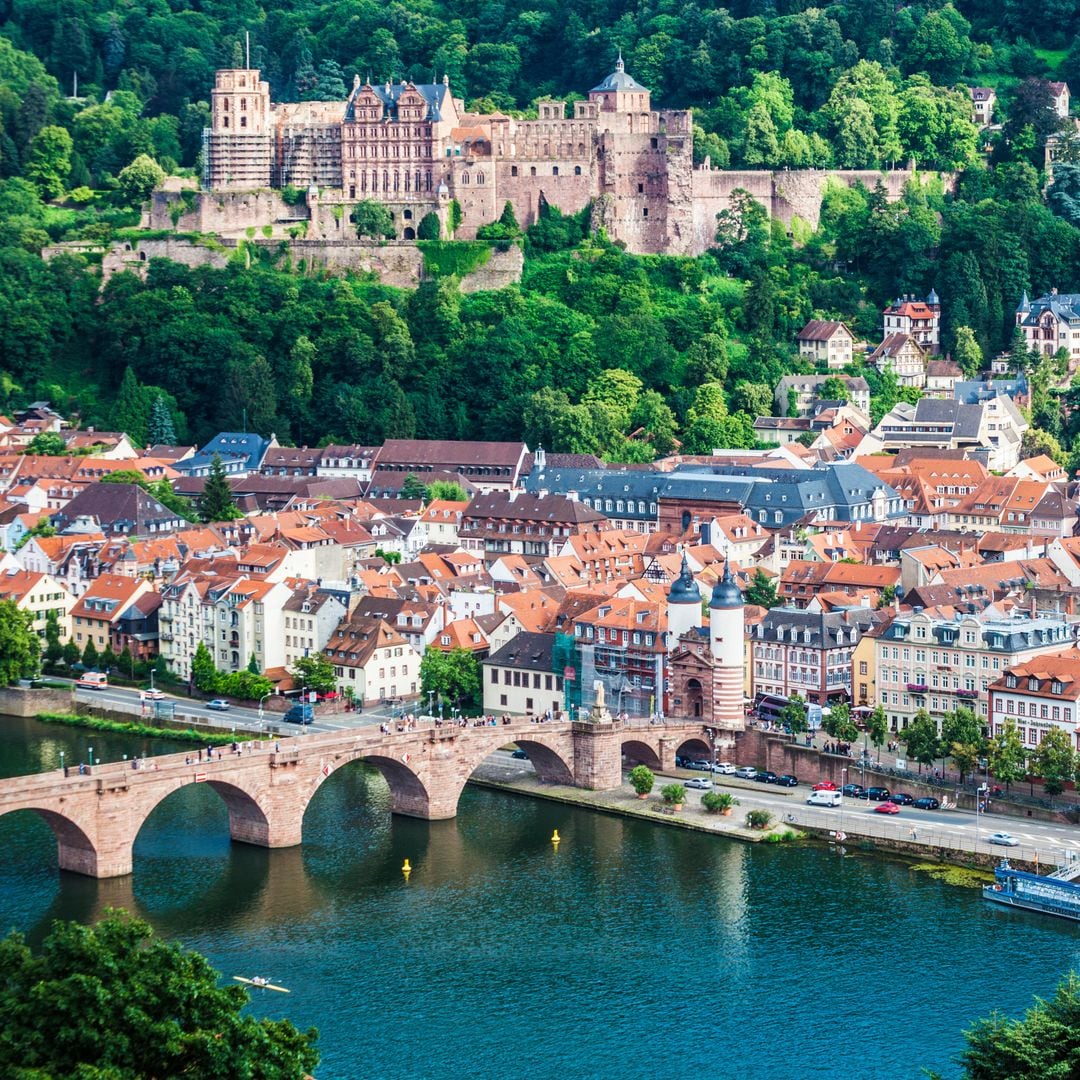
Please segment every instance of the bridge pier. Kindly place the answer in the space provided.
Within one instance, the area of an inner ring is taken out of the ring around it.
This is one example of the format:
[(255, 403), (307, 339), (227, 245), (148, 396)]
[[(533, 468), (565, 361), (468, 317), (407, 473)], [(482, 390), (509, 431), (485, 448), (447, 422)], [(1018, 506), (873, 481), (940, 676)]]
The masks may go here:
[(618, 722), (585, 722), (572, 723), (574, 786), (595, 790), (608, 790), (619, 787), (622, 782), (622, 745), (623, 737), (622, 724)]

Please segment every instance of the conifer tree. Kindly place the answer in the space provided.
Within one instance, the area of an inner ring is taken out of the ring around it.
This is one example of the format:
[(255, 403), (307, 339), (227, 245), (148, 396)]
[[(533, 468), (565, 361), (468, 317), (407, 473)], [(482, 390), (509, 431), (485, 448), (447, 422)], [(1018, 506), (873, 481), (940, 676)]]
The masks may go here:
[(204, 522), (226, 521), (235, 519), (242, 516), (234, 501), (225, 471), (219, 455), (214, 453), (210, 469), (200, 502), (200, 512)]
[(135, 444), (140, 446), (145, 444), (149, 411), (146, 391), (139, 384), (132, 368), (128, 366), (124, 372), (112, 412), (112, 421), (116, 430), (127, 434)]
[(175, 427), (171, 413), (163, 397), (159, 394), (153, 401), (150, 412), (147, 434), (147, 445), (174, 445), (176, 441)]
[(98, 652), (92, 640), (88, 640), (84, 648), (82, 655), (82, 663), (89, 669), (96, 668), (98, 663)]

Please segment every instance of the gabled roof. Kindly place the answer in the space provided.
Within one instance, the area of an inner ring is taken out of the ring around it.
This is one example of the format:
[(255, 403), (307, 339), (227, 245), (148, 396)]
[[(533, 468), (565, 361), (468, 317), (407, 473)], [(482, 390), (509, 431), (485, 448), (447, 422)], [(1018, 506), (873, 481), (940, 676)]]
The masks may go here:
[(851, 338), (851, 333), (843, 322), (828, 320), (810, 320), (797, 335), (797, 341), (828, 341), (843, 330)]

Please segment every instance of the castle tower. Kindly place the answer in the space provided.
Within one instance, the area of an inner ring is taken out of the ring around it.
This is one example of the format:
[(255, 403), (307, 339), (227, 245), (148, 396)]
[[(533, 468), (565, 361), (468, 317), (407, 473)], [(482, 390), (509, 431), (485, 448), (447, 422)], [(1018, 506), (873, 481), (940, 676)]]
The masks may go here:
[(667, 599), (668, 648), (669, 652), (676, 648), (681, 637), (697, 628), (701, 621), (701, 595), (699, 587), (690, 571), (686, 555), (684, 551), (682, 562), (681, 571), (672, 583)]
[(601, 113), (646, 113), (650, 111), (650, 91), (625, 72), (625, 65), (620, 51), (614, 72), (610, 74), (598, 85), (589, 91), (589, 100), (598, 104)]
[(211, 93), (211, 126), (205, 137), (206, 186), (212, 189), (250, 190), (269, 186), (271, 181), (271, 110), (269, 84), (259, 79), (259, 69), (222, 69), (215, 72), (215, 85)]
[(710, 604), (710, 645), (714, 665), (713, 704), (712, 726), (722, 730), (742, 730), (744, 726), (743, 696), (745, 643), (744, 630), (744, 599), (731, 573), (729, 556), (725, 563), (724, 574), (713, 589)]

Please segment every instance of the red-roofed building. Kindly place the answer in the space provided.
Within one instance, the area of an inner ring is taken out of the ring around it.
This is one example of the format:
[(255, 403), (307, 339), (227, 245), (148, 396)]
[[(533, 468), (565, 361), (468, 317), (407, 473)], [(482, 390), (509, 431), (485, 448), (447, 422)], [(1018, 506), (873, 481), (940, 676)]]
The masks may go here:
[(1056, 728), (1064, 732), (1075, 749), (1080, 750), (1080, 729), (1077, 725), (1080, 720), (1080, 650), (1071, 650), (1055, 654), (1043, 655), (1009, 667), (988, 689), (991, 728), (994, 736), (1000, 735), (1008, 721), (1015, 723), (1023, 746), (1029, 751), (1036, 749), (1049, 730)]
[(940, 328), (941, 306), (936, 293), (933, 289), (924, 301), (910, 295), (901, 296), (883, 312), (884, 337), (896, 333), (905, 334), (911, 337), (929, 353), (934, 354), (938, 352), (940, 343)]

